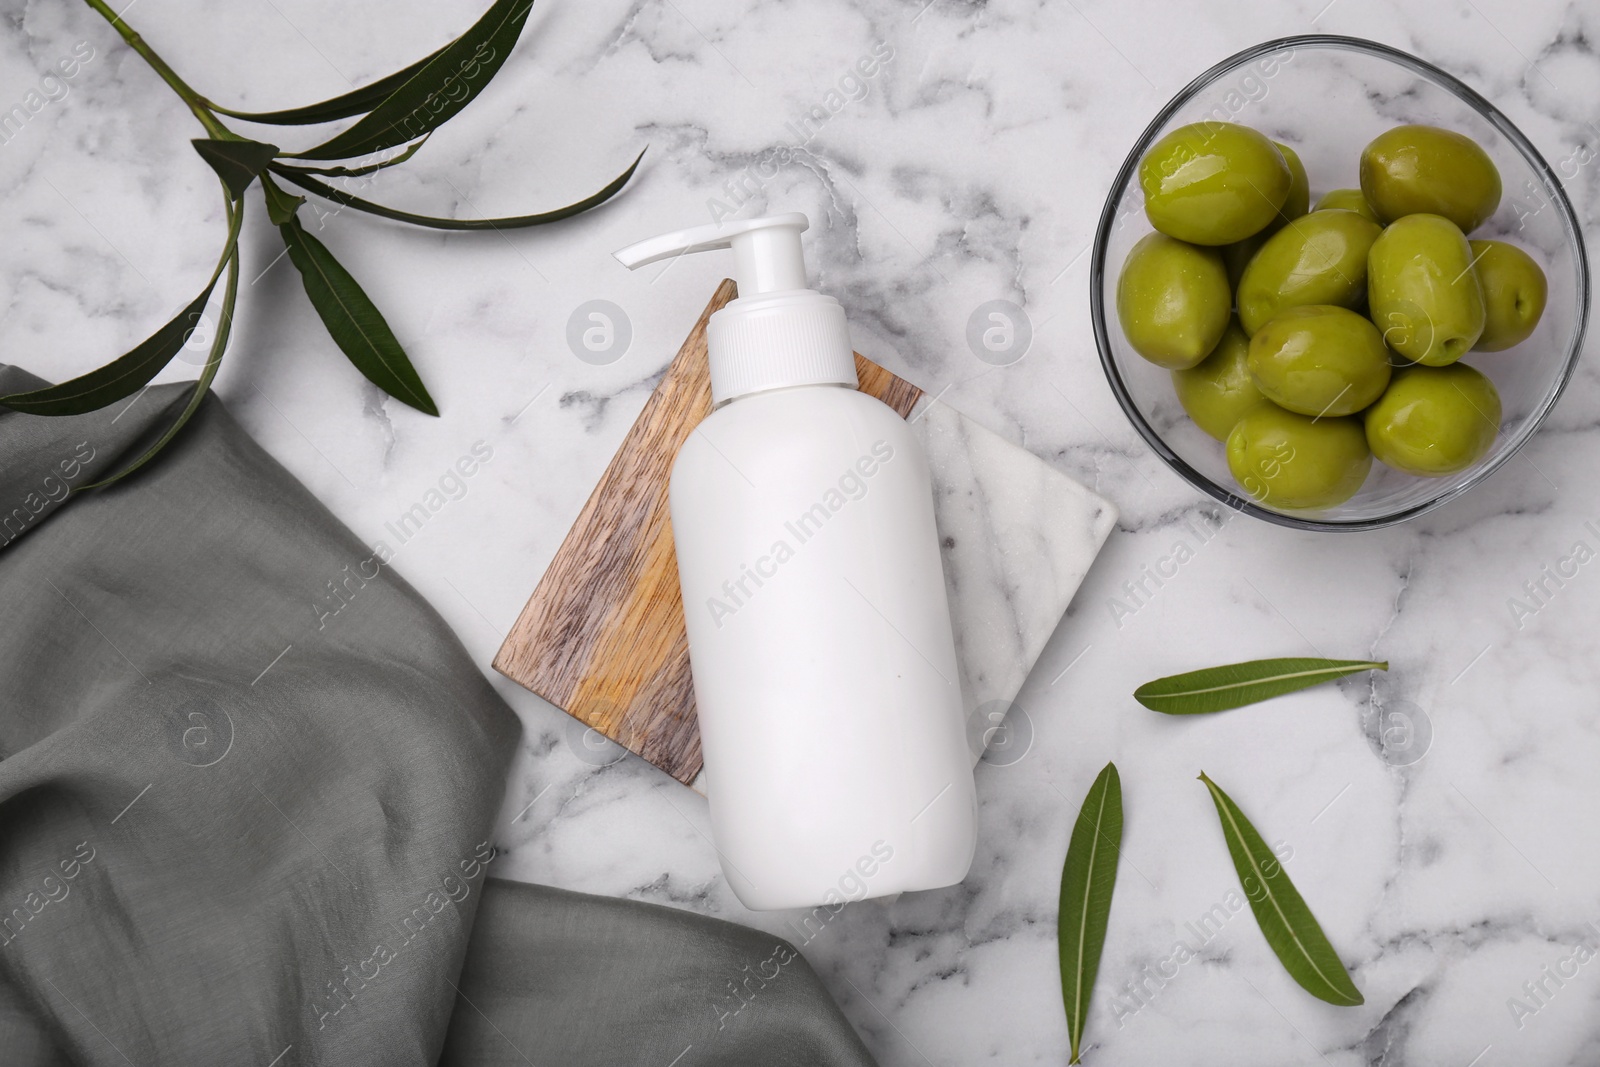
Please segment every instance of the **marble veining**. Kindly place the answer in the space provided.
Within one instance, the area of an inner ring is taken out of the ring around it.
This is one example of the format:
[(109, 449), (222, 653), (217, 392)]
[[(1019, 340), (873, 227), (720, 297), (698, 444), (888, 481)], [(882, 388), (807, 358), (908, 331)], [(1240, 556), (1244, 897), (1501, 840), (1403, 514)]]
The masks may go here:
[[(1110, 178), (1154, 111), (1215, 60), (1268, 37), (1317, 31), (1371, 36), (1454, 71), (1504, 110), (1552, 162), (1592, 235), (1600, 186), (1600, 8), (1573, 0), (1253, 0), (1217, 7), (1134, 0), (878, 0), (715, 4), (707, 0), (543, 0), (495, 86), (369, 195), (417, 212), (499, 214), (570, 203), (651, 147), (633, 189), (596, 213), (532, 232), (442, 235), (331, 211), (318, 232), (385, 310), (444, 412), (432, 420), (377, 394), (346, 364), (313, 317), (257, 198), (249, 203), (237, 338), (216, 386), (248, 429), (367, 542), (437, 487), (451, 463), (480, 444), (492, 457), (396, 550), (394, 566), (440, 609), (484, 667), (721, 273), (703, 258), (629, 275), (607, 253), (639, 238), (732, 211), (806, 210), (817, 283), (846, 304), (857, 348), (1114, 503), (1121, 518), (1020, 694), (1034, 737), (1022, 760), (978, 767), (983, 839), (968, 881), (943, 891), (851, 904), (824, 924), (743, 912), (718, 874), (703, 801), (638, 760), (586, 748), (557, 711), (497, 679), (527, 726), (496, 835), (504, 875), (697, 910), (757, 925), (797, 941), (885, 1066), (1064, 1063), (1054, 924), (1059, 869), (1078, 798), (1108, 758), (1119, 763), (1128, 805), (1124, 861), (1088, 1037), (1087, 1063), (1574, 1065), (1600, 1061), (1600, 965), (1586, 955), (1600, 923), (1598, 562), (1549, 578), (1580, 542), (1600, 551), (1600, 369), (1587, 357), (1545, 430), (1517, 457), (1466, 497), (1407, 525), (1365, 535), (1304, 535), (1222, 512), (1170, 473), (1127, 425), (1102, 379), (1089, 327), (1087, 251)], [(0, 112), (28, 102), (54, 64), (86, 41), (95, 55), (0, 142), (0, 342), (11, 363), (62, 378), (123, 352), (198, 291), (223, 235), (214, 179), (186, 144), (198, 127), (156, 77), (84, 5), (0, 0)], [(140, 0), (127, 17), (200, 91), (228, 104), (269, 108), (320, 99), (410, 62), (470, 22), (485, 0), (412, 4)], [(1226, 788), (1274, 844), (1367, 998), (1360, 1009), (1330, 1009), (1291, 984), (1244, 910), (1199, 770)], [(1154, 716), (1128, 697), (1142, 680), (1209, 662), (1312, 651), (1388, 658), (1391, 671), (1197, 723)], [(632, 342), (611, 364), (580, 360), (565, 343), (568, 316), (594, 298), (625, 309)], [(1033, 336), (1024, 358), (995, 367), (966, 344), (969, 318), (994, 299), (1024, 308)], [(254, 677), (274, 651), (240, 649), (240, 675)], [(319, 131), (248, 130), (301, 146)], [(167, 373), (193, 377), (198, 352)]]

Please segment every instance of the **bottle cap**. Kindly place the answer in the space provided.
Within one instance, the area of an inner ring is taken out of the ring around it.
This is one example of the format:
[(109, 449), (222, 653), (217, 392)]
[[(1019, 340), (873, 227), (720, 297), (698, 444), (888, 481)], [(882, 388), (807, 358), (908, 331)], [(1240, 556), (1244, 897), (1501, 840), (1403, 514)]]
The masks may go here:
[(613, 253), (617, 260), (630, 269), (696, 252), (732, 249), (739, 296), (711, 316), (708, 326), (708, 353), (714, 406), (756, 392), (792, 386), (822, 384), (859, 385), (849, 333), (842, 307), (835, 299), (808, 288), (800, 234), (810, 226), (803, 213), (787, 213), (745, 221), (696, 227), (657, 236)]

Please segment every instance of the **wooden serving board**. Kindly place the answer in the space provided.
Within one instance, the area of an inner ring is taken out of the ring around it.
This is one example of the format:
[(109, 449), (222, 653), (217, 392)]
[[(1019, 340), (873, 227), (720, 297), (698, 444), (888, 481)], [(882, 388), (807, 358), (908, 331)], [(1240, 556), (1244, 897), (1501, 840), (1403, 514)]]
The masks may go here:
[[(622, 443), (493, 661), (495, 669), (688, 785), (703, 769), (686, 635), (669, 515), (668, 476), (681, 444), (712, 409), (706, 335), (708, 317), (738, 295), (734, 281), (723, 280)], [(861, 391), (880, 399), (906, 418), (922, 394), (920, 389), (856, 354)]]

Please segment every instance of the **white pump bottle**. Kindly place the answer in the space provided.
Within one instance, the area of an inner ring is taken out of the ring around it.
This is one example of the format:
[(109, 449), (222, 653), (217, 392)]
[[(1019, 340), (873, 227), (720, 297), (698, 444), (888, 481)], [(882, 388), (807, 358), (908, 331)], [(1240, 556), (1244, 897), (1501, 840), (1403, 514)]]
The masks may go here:
[(903, 418), (860, 391), (844, 311), (837, 301), (808, 288), (800, 235), (809, 225), (804, 214), (793, 213), (663, 235), (615, 253), (629, 269), (690, 252), (732, 248), (740, 297), (712, 315), (707, 334), (714, 409), (683, 445), (671, 474), (670, 506), (704, 755), (713, 833), (726, 879), (744, 905), (759, 910), (817, 906), (951, 885), (965, 877), (975, 848), (977, 808), (926, 458)]

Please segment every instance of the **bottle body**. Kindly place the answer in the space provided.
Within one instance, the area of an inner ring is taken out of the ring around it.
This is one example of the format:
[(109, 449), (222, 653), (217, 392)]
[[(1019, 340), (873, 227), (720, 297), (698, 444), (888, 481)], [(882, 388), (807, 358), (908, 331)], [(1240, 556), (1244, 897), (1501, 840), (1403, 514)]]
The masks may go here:
[(757, 910), (827, 904), (953, 884), (965, 877), (976, 843), (976, 801), (926, 459), (904, 420), (877, 400), (843, 386), (816, 385), (752, 393), (715, 410), (688, 439), (675, 462), (670, 489), (672, 522), (689, 639), (713, 830), (725, 874), (742, 903)]

